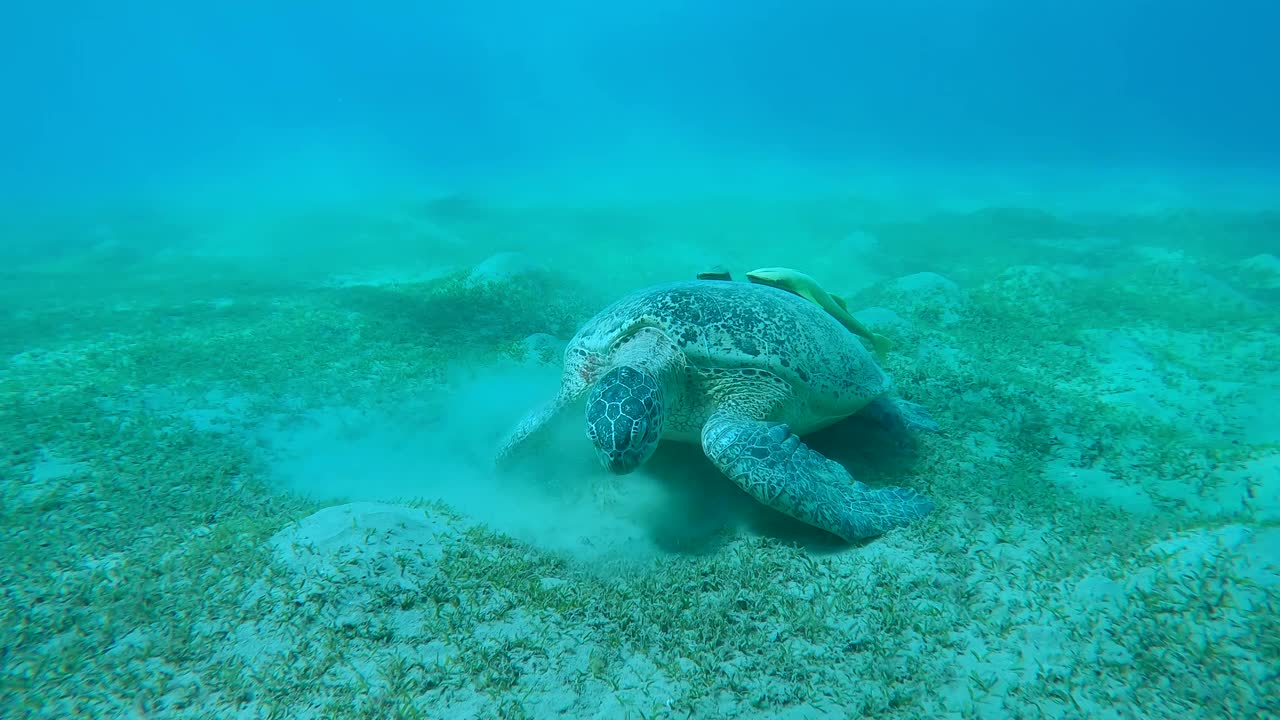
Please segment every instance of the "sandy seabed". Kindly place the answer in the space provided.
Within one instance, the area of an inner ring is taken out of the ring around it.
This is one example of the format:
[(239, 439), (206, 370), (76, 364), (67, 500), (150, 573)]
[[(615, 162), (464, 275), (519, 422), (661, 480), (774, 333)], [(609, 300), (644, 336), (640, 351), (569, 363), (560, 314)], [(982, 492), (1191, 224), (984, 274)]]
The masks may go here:
[[(219, 221), (122, 215), (29, 228), (0, 285), (0, 567), (4, 649), (0, 715), (16, 718), (845, 718), (1252, 718), (1280, 715), (1280, 324), (1280, 220), (1273, 211), (1157, 208), (1121, 213), (1001, 206), (929, 211), (835, 197), (591, 205), (504, 204), (462, 196), (384, 207)], [(923, 521), (853, 547), (757, 505), (716, 472), (695, 447), (666, 445), (640, 473), (616, 479), (597, 467), (576, 408), (556, 426), (540, 454), (501, 474), (488, 464), (494, 444), (523, 413), (555, 391), (560, 347), (590, 314), (625, 290), (715, 267), (796, 266), (847, 297), (859, 318), (895, 343), (884, 364), (903, 396), (930, 409), (943, 432), (898, 443), (856, 417), (810, 439), (865, 483), (916, 487), (939, 506)]]

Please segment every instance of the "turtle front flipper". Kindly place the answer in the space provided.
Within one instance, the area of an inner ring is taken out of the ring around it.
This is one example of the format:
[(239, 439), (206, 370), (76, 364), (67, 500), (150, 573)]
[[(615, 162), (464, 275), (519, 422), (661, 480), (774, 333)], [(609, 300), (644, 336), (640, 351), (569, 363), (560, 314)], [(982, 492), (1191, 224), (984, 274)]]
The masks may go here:
[(844, 467), (808, 447), (785, 424), (747, 419), (738, 414), (721, 412), (713, 416), (703, 427), (701, 438), (705, 455), (728, 477), (759, 502), (806, 523), (830, 532), (850, 542), (877, 536), (895, 527), (920, 519), (933, 509), (933, 503), (912, 489), (900, 487), (874, 489), (855, 480)]
[(507, 435), (499, 446), (493, 461), (495, 466), (503, 465), (513, 458), (521, 447), (525, 446), (562, 411), (585, 393), (596, 372), (591, 359), (584, 354), (575, 352), (571, 349), (566, 353), (565, 366), (558, 391), (555, 397), (529, 412)]
[(567, 406), (572, 399), (563, 393), (559, 393), (554, 399), (545, 403), (527, 414), (507, 435), (499, 446), (493, 461), (495, 466), (501, 466), (507, 463), (525, 443)]

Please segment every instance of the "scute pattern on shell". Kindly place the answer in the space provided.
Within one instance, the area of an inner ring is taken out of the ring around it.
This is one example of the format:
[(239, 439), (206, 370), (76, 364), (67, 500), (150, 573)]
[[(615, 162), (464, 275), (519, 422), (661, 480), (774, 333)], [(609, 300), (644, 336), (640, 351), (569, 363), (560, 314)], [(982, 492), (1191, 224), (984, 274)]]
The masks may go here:
[[(681, 347), (692, 371), (704, 377), (715, 377), (717, 370), (731, 370), (738, 380), (758, 371), (787, 381), (795, 395), (804, 401), (803, 414), (832, 415), (850, 414), (889, 389), (889, 381), (860, 340), (818, 306), (786, 291), (752, 283), (698, 280), (649, 287), (631, 294), (601, 311), (578, 332), (568, 346), (606, 360), (617, 345), (644, 327), (658, 328)], [(707, 398), (689, 397), (693, 403)]]

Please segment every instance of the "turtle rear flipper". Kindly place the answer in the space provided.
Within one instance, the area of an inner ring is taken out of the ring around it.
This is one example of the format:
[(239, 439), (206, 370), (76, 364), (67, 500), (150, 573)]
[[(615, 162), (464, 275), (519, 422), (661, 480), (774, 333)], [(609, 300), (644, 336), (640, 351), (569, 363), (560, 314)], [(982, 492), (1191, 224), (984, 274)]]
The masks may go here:
[(866, 539), (921, 518), (933, 509), (933, 503), (913, 489), (899, 487), (874, 489), (855, 480), (844, 467), (808, 447), (785, 424), (746, 419), (731, 413), (717, 413), (704, 426), (701, 438), (705, 455), (728, 477), (759, 502), (804, 522), (830, 532), (850, 542)]
[(920, 405), (892, 395), (883, 395), (869, 402), (858, 414), (872, 421), (885, 431), (895, 435), (904, 436), (920, 433), (938, 433), (942, 428), (927, 409)]

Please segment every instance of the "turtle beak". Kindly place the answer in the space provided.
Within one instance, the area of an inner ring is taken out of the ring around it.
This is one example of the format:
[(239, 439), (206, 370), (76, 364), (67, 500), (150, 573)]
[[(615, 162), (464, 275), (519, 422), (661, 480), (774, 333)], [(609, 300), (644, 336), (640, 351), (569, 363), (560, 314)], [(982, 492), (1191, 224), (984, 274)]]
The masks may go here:
[(598, 456), (602, 465), (612, 474), (619, 475), (627, 475), (639, 468), (641, 458), (633, 454), (616, 451), (609, 452), (599, 452)]

